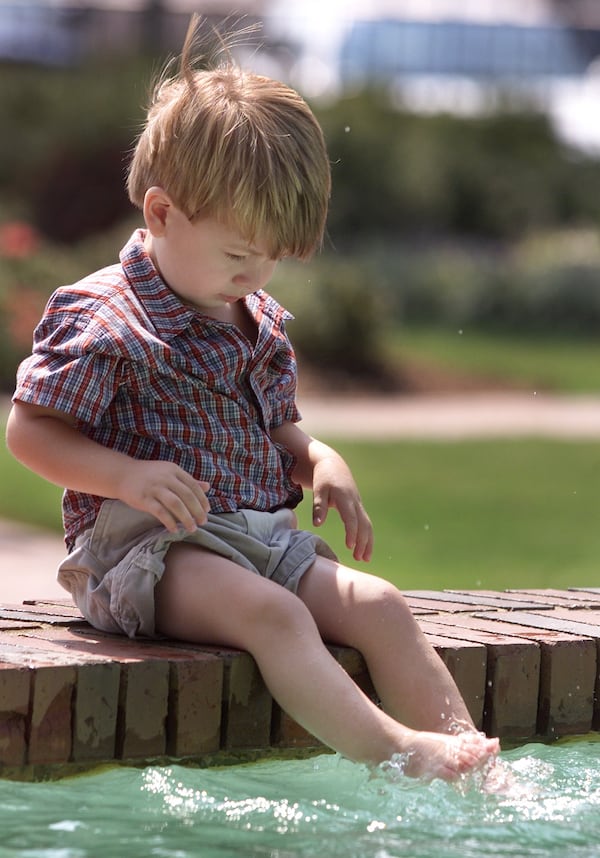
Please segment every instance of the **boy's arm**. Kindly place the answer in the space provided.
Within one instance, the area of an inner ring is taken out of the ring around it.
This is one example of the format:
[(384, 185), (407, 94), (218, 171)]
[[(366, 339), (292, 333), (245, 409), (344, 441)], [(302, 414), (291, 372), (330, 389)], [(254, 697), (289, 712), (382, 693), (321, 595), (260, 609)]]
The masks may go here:
[(169, 531), (176, 531), (178, 524), (191, 531), (205, 522), (209, 506), (205, 493), (209, 485), (196, 480), (177, 465), (169, 462), (136, 460), (122, 453), (103, 446), (88, 438), (75, 427), (75, 421), (68, 415), (53, 409), (16, 401), (9, 416), (6, 438), (7, 445), (13, 455), (26, 466), (49, 481), (66, 488), (107, 498), (116, 498), (135, 508), (153, 514)]
[(373, 545), (373, 534), (371, 522), (362, 504), (356, 483), (348, 466), (342, 457), (332, 448), (303, 432), (296, 423), (287, 422), (272, 431), (271, 436), (274, 441), (289, 450), (296, 457), (296, 465), (293, 476), (302, 486), (313, 490), (313, 522), (317, 527), (324, 522), (329, 508), (336, 508), (345, 527), (346, 545), (353, 553), (354, 560), (367, 562), (371, 557)]

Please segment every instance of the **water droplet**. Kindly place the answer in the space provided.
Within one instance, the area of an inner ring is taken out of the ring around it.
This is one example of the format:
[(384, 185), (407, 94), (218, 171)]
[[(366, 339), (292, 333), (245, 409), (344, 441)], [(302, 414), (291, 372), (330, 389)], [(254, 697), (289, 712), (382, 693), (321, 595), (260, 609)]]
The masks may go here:
[(344, 129), (345, 133), (349, 133), (351, 129), (351, 126), (347, 125), (346, 125)]
[(463, 330), (461, 329), (459, 329), (458, 332), (459, 335), (463, 335)]

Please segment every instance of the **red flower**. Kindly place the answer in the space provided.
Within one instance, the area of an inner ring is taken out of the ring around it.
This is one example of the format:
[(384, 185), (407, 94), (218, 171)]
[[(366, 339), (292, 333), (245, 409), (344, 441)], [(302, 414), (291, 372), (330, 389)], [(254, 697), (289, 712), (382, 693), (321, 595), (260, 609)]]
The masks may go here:
[(39, 244), (39, 238), (35, 229), (25, 222), (15, 221), (0, 224), (0, 255), (6, 258), (17, 259), (23, 259), (32, 255), (37, 251)]

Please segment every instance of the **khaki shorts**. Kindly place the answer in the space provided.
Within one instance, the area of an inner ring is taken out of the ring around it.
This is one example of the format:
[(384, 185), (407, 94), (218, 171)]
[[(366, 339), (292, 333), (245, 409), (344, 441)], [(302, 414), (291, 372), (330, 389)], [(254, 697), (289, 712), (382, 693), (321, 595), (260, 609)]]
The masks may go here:
[(137, 511), (116, 500), (106, 500), (102, 506), (93, 528), (77, 537), (72, 553), (58, 567), (58, 581), (68, 591), (86, 619), (95, 627), (104, 631), (125, 634), (131, 637), (155, 635), (154, 587), (163, 574), (166, 554), (171, 544), (182, 541), (195, 544), (227, 558), (252, 572), (272, 580), (295, 593), (301, 577), (319, 555), (336, 560), (335, 554), (324, 541), (314, 534), (296, 529), (296, 515), (291, 509), (282, 509), (272, 513), (244, 510), (233, 513), (209, 514), (208, 522), (191, 534), (182, 530), (171, 534), (151, 515)]

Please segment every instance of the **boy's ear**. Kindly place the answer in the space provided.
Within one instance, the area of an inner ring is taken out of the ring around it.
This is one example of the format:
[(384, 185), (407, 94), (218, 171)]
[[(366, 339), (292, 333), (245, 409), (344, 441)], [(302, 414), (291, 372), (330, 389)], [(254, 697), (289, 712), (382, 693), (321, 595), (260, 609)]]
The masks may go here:
[(161, 237), (165, 234), (169, 210), (173, 204), (167, 193), (161, 187), (151, 187), (146, 191), (144, 199), (143, 212), (145, 221), (148, 228), (153, 237)]

